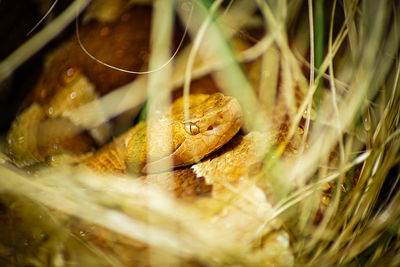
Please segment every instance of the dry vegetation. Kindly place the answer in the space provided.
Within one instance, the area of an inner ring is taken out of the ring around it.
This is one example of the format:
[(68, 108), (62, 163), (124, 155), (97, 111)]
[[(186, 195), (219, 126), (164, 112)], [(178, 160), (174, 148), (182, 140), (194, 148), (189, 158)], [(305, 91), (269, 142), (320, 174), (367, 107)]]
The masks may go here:
[[(90, 103), (69, 112), (69, 119), (81, 127), (88, 129), (140, 104), (148, 97), (147, 112), (150, 117), (168, 103), (170, 90), (183, 87), (184, 95), (189, 93), (191, 80), (210, 75), (221, 90), (237, 98), (245, 111), (245, 132), (274, 133), (275, 139), (256, 140), (265, 150), (259, 170), (248, 177), (244, 187), (231, 187), (228, 177), (213, 178), (213, 191), (228, 190), (230, 195), (223, 202), (213, 201), (211, 197), (182, 199), (130, 177), (113, 176), (109, 177), (79, 171), (64, 165), (32, 172), (16, 168), (3, 150), (0, 169), (0, 265), (47, 266), (155, 265), (236, 266), (305, 265), (396, 266), (400, 265), (400, 193), (399, 189), (400, 133), (400, 57), (400, 3), (396, 1), (355, 0), (323, 1), (225, 0), (207, 1), (186, 0), (131, 1), (133, 5), (153, 5), (148, 71), (128, 84)], [(89, 1), (75, 0), (67, 8), (0, 63), (0, 82), (4, 82), (14, 70), (62, 30)], [(171, 53), (174, 19), (178, 19), (188, 36), (175, 54)], [(107, 12), (92, 7), (84, 16), (107, 19)], [(229, 220), (218, 221), (215, 216), (222, 210), (233, 213)], [(236, 213), (231, 206), (239, 199), (245, 213)], [(247, 227), (237, 225), (228, 230), (224, 228), (241, 220), (250, 223)], [(259, 200), (266, 207), (261, 216), (257, 207)], [(106, 107), (104, 112), (92, 112), (98, 106)], [(103, 1), (112, 6), (120, 1)], [(254, 223), (245, 216), (256, 218), (258, 223)], [(92, 56), (93, 64), (102, 59)], [(119, 105), (121, 99), (132, 99)], [(129, 70), (135, 74), (141, 69)], [(217, 223), (211, 224), (213, 216)]]

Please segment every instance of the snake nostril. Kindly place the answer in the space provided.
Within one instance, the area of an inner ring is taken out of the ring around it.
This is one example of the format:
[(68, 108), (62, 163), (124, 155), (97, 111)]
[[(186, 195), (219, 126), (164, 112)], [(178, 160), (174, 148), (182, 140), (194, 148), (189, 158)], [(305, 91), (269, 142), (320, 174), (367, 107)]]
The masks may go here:
[(207, 131), (212, 130), (213, 130), (213, 126), (210, 125), (207, 129)]

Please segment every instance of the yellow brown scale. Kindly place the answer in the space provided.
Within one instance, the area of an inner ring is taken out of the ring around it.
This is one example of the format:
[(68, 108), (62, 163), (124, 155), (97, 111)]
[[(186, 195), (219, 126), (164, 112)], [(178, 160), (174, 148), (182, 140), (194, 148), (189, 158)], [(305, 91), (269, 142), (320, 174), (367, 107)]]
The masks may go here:
[(92, 138), (79, 127), (73, 124), (66, 115), (67, 112), (93, 100), (97, 97), (94, 87), (84, 75), (75, 70), (70, 69), (63, 80), (63, 85), (46, 105), (35, 102), (25, 109), (21, 113), (13, 122), (7, 136), (8, 144), (8, 151), (10, 156), (18, 166), (28, 166), (44, 162), (49, 157), (55, 154), (64, 153), (80, 154), (88, 151), (94, 144)]

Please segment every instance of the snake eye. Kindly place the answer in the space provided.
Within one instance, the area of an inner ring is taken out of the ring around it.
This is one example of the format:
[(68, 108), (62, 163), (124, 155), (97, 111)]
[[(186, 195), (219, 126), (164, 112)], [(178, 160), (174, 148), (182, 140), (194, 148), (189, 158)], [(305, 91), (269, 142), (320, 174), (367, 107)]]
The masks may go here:
[(199, 128), (194, 124), (190, 123), (186, 123), (185, 122), (184, 127), (187, 133), (192, 134), (190, 135), (195, 135), (199, 133)]

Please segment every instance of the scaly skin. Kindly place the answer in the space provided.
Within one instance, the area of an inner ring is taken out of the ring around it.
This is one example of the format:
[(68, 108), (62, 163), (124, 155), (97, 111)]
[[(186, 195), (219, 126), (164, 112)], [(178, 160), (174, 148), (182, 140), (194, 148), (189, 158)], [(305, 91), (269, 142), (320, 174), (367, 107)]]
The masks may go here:
[[(211, 95), (200, 94), (189, 96), (189, 120), (185, 120), (183, 98), (176, 100), (166, 112), (160, 118), (153, 118), (146, 122), (140, 123), (88, 158), (83, 164), (90, 168), (101, 172), (144, 173), (164, 171), (171, 167), (180, 167), (189, 165), (199, 161), (225, 144), (238, 132), (242, 123), (242, 113), (239, 103), (232, 97), (218, 93)], [(168, 128), (171, 138), (166, 139)], [(146, 134), (150, 130), (151, 138)]]

